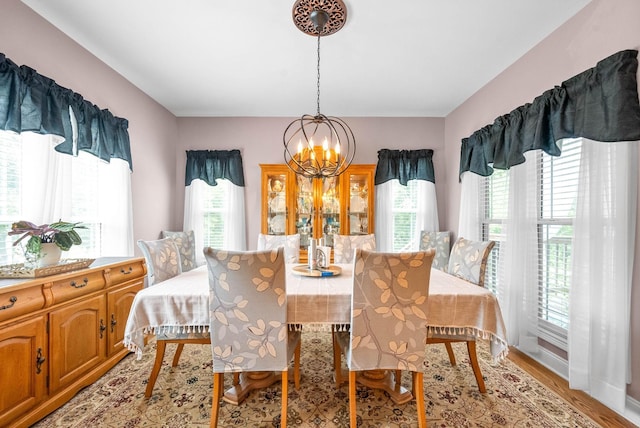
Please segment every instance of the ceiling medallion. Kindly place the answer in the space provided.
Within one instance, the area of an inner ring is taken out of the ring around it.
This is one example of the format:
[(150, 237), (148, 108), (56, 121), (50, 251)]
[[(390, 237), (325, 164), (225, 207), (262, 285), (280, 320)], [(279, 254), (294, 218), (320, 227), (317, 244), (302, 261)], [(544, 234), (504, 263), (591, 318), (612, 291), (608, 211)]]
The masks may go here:
[(321, 31), (321, 36), (328, 36), (340, 30), (345, 24), (347, 17), (347, 10), (345, 5), (342, 0), (297, 0), (293, 7), (292, 13), (294, 23), (299, 30), (305, 33), (313, 36), (317, 36), (318, 32), (314, 23), (311, 18), (313, 10), (321, 10), (326, 12), (329, 16), (328, 20), (324, 25)]

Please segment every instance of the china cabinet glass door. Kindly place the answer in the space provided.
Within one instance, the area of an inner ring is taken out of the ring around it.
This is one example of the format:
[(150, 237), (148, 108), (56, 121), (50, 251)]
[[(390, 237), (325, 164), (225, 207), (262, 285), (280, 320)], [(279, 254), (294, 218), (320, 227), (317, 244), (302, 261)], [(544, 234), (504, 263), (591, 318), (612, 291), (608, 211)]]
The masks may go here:
[(287, 216), (288, 212), (287, 205), (287, 175), (285, 170), (283, 173), (266, 173), (267, 198), (266, 205), (266, 229), (268, 234), (273, 235), (283, 235), (287, 233)]
[(333, 238), (334, 234), (340, 234), (341, 220), (341, 211), (339, 177), (329, 177), (317, 181), (320, 186), (320, 201), (319, 205), (321, 210), (320, 223), (321, 232), (318, 237), (324, 238), (324, 245), (333, 246)]
[(308, 247), (310, 238), (312, 238), (314, 233), (315, 207), (313, 183), (312, 179), (296, 175), (296, 217), (295, 222), (296, 226), (296, 230), (300, 235), (300, 244), (302, 250)]
[(345, 189), (348, 193), (346, 197), (348, 222), (345, 228), (345, 233), (351, 235), (362, 235), (372, 233), (373, 227), (373, 221), (372, 217), (373, 213), (373, 199), (372, 191), (374, 170), (368, 166), (364, 168), (356, 165), (352, 167), (344, 173)]

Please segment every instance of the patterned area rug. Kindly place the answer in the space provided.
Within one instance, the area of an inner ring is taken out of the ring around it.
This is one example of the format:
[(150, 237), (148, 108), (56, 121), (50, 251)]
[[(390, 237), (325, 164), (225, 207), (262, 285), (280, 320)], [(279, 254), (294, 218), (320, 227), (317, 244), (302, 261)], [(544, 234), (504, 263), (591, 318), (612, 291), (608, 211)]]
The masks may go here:
[[(170, 368), (174, 345), (168, 346), (165, 361), (150, 399), (145, 399), (144, 391), (155, 353), (155, 342), (147, 346), (142, 360), (138, 361), (131, 354), (93, 385), (84, 389), (64, 406), (38, 423), (34, 427), (178, 427), (209, 426), (212, 388), (211, 351), (208, 345), (186, 345), (178, 367)], [(427, 358), (424, 387), (428, 427), (595, 427), (599, 426), (508, 360), (498, 364), (491, 364), (487, 345), (479, 342), (478, 352), (487, 388), (487, 394), (479, 394), (464, 344), (454, 345), (458, 365), (451, 368), (443, 345), (426, 346)], [(301, 388), (296, 391), (290, 383), (289, 394), (288, 425), (294, 427), (348, 427), (348, 386), (336, 388), (332, 378), (331, 338), (329, 333), (304, 332), (301, 363)], [(280, 387), (276, 385), (254, 392), (238, 407), (221, 402), (220, 427), (280, 427)], [(358, 385), (357, 405), (358, 427), (396, 427), (405, 428), (417, 426), (415, 402), (399, 406), (394, 404), (386, 393)], [(407, 373), (402, 384), (410, 388), (410, 378)], [(226, 376), (226, 382), (231, 382), (231, 376)]]

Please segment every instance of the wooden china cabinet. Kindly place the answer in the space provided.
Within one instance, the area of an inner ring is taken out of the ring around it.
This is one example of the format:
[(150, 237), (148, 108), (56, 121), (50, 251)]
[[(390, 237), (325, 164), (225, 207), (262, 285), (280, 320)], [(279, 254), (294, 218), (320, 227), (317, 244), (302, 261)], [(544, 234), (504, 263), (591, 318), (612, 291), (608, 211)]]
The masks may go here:
[(305, 261), (310, 238), (324, 238), (326, 245), (333, 246), (333, 234), (354, 235), (373, 233), (374, 227), (374, 185), (375, 165), (352, 165), (340, 176), (321, 179), (310, 179), (296, 174), (285, 164), (261, 164), (262, 202), (261, 233), (275, 235), (300, 234), (301, 261)]

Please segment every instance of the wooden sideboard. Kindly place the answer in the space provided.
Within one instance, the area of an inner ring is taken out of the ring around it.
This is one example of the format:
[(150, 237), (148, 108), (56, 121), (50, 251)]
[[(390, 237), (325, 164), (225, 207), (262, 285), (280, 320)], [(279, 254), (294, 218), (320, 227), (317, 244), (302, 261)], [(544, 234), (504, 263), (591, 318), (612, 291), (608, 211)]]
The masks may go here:
[(88, 268), (41, 278), (0, 280), (0, 426), (26, 427), (41, 419), (68, 401), (82, 388), (93, 383), (130, 352), (123, 345), (124, 331), (130, 307), (136, 293), (144, 287), (146, 266), (143, 258), (99, 258)]

